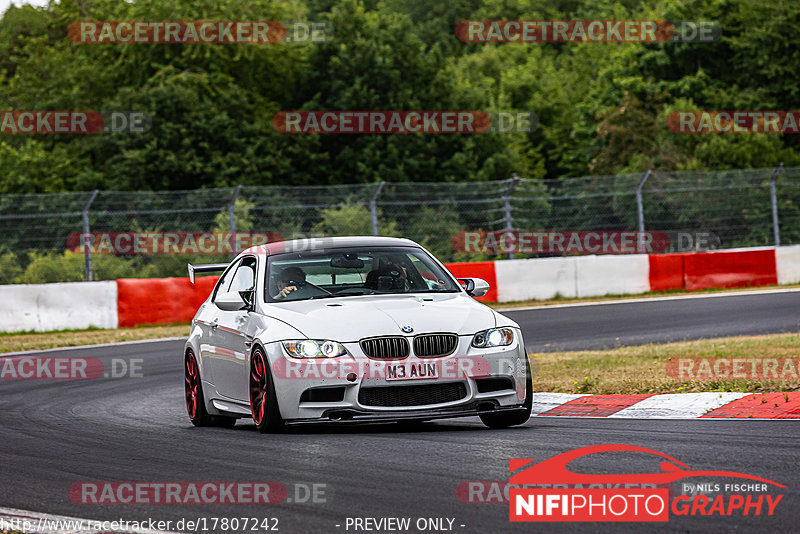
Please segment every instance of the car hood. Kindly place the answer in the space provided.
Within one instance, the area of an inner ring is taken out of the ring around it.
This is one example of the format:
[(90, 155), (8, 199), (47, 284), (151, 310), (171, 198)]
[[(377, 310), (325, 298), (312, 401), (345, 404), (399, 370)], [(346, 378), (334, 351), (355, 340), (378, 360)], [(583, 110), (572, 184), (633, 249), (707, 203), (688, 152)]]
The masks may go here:
[(356, 296), (292, 302), (268, 305), (265, 310), (268, 315), (285, 322), (297, 329), (310, 339), (330, 339), (342, 342), (352, 342), (366, 337), (390, 335), (403, 335), (402, 327), (410, 326), (415, 334), (431, 332), (451, 332), (463, 335), (470, 335), (482, 330), (496, 326), (499, 318), (507, 325), (515, 324), (485, 306), (462, 294), (448, 294), (442, 295), (420, 294), (410, 295)]

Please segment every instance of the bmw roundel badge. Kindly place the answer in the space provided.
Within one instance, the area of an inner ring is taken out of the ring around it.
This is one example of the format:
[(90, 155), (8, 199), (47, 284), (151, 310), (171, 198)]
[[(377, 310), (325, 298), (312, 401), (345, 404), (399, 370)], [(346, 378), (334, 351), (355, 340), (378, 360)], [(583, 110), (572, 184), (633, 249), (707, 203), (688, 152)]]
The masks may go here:
[(404, 326), (400, 329), (405, 333), (409, 333), (413, 332), (413, 328), (410, 326)]

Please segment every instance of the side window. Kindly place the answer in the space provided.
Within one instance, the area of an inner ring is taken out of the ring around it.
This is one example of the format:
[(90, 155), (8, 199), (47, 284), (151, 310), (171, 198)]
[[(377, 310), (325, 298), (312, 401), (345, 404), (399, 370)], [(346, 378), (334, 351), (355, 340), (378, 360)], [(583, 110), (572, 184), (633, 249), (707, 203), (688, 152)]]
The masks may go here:
[(225, 291), (231, 292), (236, 291), (249, 291), (254, 289), (256, 263), (256, 259), (252, 257), (247, 257), (242, 260), (241, 264), (237, 267), (229, 288)]
[(412, 264), (417, 270), (418, 272), (424, 279), (436, 282), (437, 278), (424, 263), (417, 258), (413, 256), (409, 255), (409, 258)]
[(228, 287), (229, 287), (236, 271), (241, 263), (241, 262), (228, 269), (222, 276), (218, 283), (217, 288), (214, 295), (214, 300), (216, 300), (217, 296), (229, 291)]
[(444, 285), (430, 269), (427, 265), (418, 258), (412, 255), (409, 255), (409, 259), (421, 278), (421, 280), (427, 287), (428, 290), (439, 290), (444, 289)]

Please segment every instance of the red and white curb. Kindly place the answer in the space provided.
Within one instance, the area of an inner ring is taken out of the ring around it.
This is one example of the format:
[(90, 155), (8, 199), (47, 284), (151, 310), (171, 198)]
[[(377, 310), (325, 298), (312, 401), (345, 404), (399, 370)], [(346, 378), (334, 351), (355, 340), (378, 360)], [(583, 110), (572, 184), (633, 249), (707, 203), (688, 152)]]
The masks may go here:
[(0, 507), (0, 531), (21, 532), (35, 534), (107, 534), (111, 533), (128, 534), (173, 534), (164, 531), (144, 529), (119, 528), (119, 520), (113, 521), (86, 519), (41, 513), (17, 509)]
[(539, 416), (606, 417), (613, 418), (661, 419), (731, 419), (800, 419), (800, 392), (757, 393), (725, 392), (684, 393), (678, 394), (602, 395), (551, 393), (534, 393), (532, 415)]

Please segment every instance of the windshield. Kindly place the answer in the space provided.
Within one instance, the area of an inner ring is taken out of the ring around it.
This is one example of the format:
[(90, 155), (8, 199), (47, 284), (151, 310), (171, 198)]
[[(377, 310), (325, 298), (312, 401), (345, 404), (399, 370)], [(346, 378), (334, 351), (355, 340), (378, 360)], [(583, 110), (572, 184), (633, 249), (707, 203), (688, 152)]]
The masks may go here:
[(279, 302), (362, 295), (385, 294), (456, 292), (460, 290), (450, 275), (443, 270), (424, 250), (414, 247), (356, 247), (280, 254), (268, 258), (265, 301), (270, 302)]

